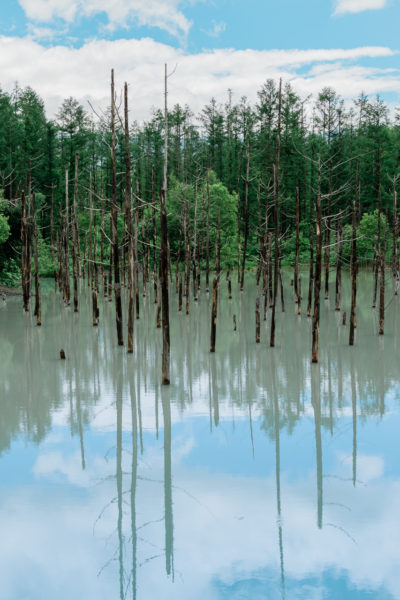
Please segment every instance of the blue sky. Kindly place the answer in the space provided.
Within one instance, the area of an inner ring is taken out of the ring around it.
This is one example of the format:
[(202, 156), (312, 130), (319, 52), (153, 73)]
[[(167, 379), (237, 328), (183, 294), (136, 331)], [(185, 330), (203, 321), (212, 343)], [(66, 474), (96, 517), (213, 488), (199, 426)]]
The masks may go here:
[[(397, 25), (400, 21), (400, 0), (279, 0), (185, 0), (3, 0), (0, 21), (0, 74), (0, 84), (7, 90), (17, 79), (21, 85), (32, 85), (44, 98), (50, 112), (54, 112), (64, 96), (73, 94), (83, 101), (90, 99), (102, 105), (109, 92), (100, 93), (100, 84), (104, 87), (111, 65), (125, 79), (147, 89), (138, 99), (139, 116), (145, 116), (146, 107), (158, 104), (159, 87), (148, 85), (148, 76), (140, 81), (140, 71), (151, 72), (153, 80), (165, 61), (179, 66), (176, 78), (176, 101), (194, 103), (196, 109), (213, 96), (222, 101), (228, 87), (233, 87), (239, 97), (244, 94), (254, 101), (257, 89), (267, 77), (281, 77), (292, 82), (301, 95), (315, 94), (323, 86), (331, 83), (343, 97), (353, 97), (363, 90), (370, 95), (378, 93), (395, 104), (400, 98), (400, 87)], [(77, 72), (83, 67), (85, 74), (82, 80)], [(321, 54), (320, 50), (332, 50), (329, 56)]]

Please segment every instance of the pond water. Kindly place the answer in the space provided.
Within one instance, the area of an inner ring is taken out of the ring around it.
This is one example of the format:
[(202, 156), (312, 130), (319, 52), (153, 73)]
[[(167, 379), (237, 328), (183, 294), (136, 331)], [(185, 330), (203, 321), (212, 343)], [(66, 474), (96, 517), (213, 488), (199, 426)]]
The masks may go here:
[[(311, 319), (296, 314), (289, 273), (285, 274), (286, 312), (277, 311), (276, 348), (269, 348), (269, 318), (261, 323), (261, 344), (255, 344), (255, 301), (258, 289), (249, 275), (243, 294), (234, 287), (233, 299), (228, 301), (225, 277), (220, 284), (216, 353), (209, 354), (210, 297), (203, 291), (197, 303), (191, 302), (190, 315), (178, 313), (176, 289), (171, 288), (171, 386), (161, 387), (161, 330), (156, 328), (156, 309), (152, 297), (141, 298), (141, 318), (135, 321), (135, 354), (117, 346), (114, 304), (101, 297), (99, 328), (92, 328), (88, 285), (81, 283), (79, 315), (66, 308), (50, 282), (43, 282), (43, 326), (37, 329), (33, 315), (23, 313), (21, 298), (10, 298), (0, 306), (0, 560), (1, 599), (8, 600), (96, 600), (124, 598), (176, 600), (400, 598), (399, 512), (400, 490), (399, 436), (400, 426), (400, 341), (398, 337), (400, 298), (393, 296), (391, 281), (387, 284), (385, 336), (377, 336), (377, 313), (371, 309), (372, 282), (369, 274), (359, 274), (356, 345), (348, 347), (348, 329), (335, 309), (333, 283), (330, 302), (321, 302), (320, 363), (311, 365)], [(349, 282), (345, 277), (343, 310), (349, 315)], [(60, 348), (65, 349), (66, 361), (59, 360)], [(233, 332), (233, 314), (237, 316), (237, 331)]]

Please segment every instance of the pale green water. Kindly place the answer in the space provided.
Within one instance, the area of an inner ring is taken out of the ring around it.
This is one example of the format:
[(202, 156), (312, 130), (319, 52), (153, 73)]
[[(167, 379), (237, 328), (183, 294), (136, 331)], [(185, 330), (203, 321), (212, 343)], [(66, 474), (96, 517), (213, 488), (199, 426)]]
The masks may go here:
[[(399, 516), (400, 486), (399, 442), (400, 420), (400, 352), (398, 336), (400, 298), (392, 296), (391, 282), (387, 287), (386, 335), (378, 337), (375, 312), (371, 310), (372, 281), (360, 274), (356, 347), (348, 348), (348, 332), (334, 306), (322, 301), (320, 365), (311, 366), (311, 319), (296, 316), (291, 287), (286, 287), (286, 313), (278, 312), (277, 347), (270, 350), (268, 324), (262, 322), (261, 344), (255, 344), (255, 285), (247, 282), (246, 291), (228, 302), (225, 278), (221, 283), (216, 355), (209, 354), (210, 303), (204, 292), (197, 304), (191, 303), (191, 315), (178, 314), (175, 290), (171, 290), (171, 387), (160, 389), (161, 330), (155, 329), (155, 307), (151, 298), (144, 299), (140, 321), (135, 322), (136, 351), (132, 357), (116, 345), (114, 305), (101, 299), (100, 327), (92, 328), (87, 287), (82, 283), (80, 315), (65, 309), (50, 285), (43, 299), (43, 327), (37, 329), (31, 316), (23, 314), (21, 298), (9, 299), (0, 309), (0, 558), (1, 600), (12, 600), (213, 599), (400, 599)], [(232, 315), (237, 314), (238, 332), (233, 332)], [(59, 349), (65, 348), (67, 361), (59, 360)], [(347, 294), (342, 308), (350, 313)]]

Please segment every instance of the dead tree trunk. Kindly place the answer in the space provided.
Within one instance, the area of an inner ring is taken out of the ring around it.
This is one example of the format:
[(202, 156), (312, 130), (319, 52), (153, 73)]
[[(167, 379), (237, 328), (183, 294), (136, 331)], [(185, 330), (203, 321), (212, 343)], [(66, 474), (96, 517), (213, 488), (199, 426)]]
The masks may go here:
[(342, 226), (342, 219), (340, 218), (338, 222), (337, 231), (337, 260), (336, 271), (335, 294), (335, 310), (340, 312), (341, 296), (341, 278), (342, 256), (343, 243)]
[(320, 182), (320, 159), (318, 159), (318, 191), (316, 199), (316, 260), (314, 286), (314, 308), (312, 324), (312, 363), (318, 363), (319, 343), (319, 329), (320, 307), (321, 269), (322, 271), (322, 216), (321, 205)]
[(122, 310), (119, 259), (119, 249), (117, 225), (117, 213), (118, 209), (117, 204), (116, 162), (115, 157), (115, 141), (116, 137), (115, 128), (115, 99), (114, 76), (114, 71), (112, 68), (111, 75), (111, 165), (112, 187), (112, 223), (112, 237), (114, 276), (114, 290), (116, 309), (116, 320), (118, 345), (123, 345), (123, 333)]
[(218, 290), (218, 279), (214, 278), (213, 282), (212, 299), (211, 325), (210, 344), (210, 352), (215, 352), (216, 336), (216, 328), (217, 312)]
[(161, 212), (160, 219), (161, 239), (160, 262), (161, 303), (162, 309), (162, 334), (163, 339), (162, 358), (162, 384), (166, 385), (170, 383), (170, 338), (169, 315), (168, 279), (168, 244), (167, 221), (165, 190), (161, 190)]
[(167, 218), (166, 203), (167, 181), (168, 140), (168, 120), (167, 97), (167, 66), (165, 63), (164, 94), (164, 158), (164, 177), (163, 188), (161, 191), (161, 203), (160, 226), (161, 240), (160, 263), (161, 301), (162, 309), (162, 336), (163, 340), (162, 349), (162, 384), (167, 386), (170, 382), (170, 334), (169, 311), (168, 276), (169, 267), (168, 254), (168, 239)]
[(379, 309), (379, 335), (383, 335), (384, 333), (385, 304), (385, 253), (386, 245), (384, 242), (380, 258), (380, 286)]
[(134, 248), (132, 221), (132, 216), (131, 211), (132, 205), (131, 174), (131, 166), (129, 140), (129, 121), (128, 98), (128, 86), (125, 81), (124, 90), (124, 124), (125, 146), (125, 218), (128, 247), (128, 294), (129, 298), (128, 305), (128, 336), (127, 353), (133, 353), (134, 339)]
[(63, 271), (64, 279), (64, 284), (63, 288), (64, 294), (64, 301), (66, 305), (70, 305), (70, 286), (69, 263), (69, 190), (68, 186), (69, 182), (68, 177), (68, 169), (66, 169), (65, 174), (65, 206), (64, 229), (64, 267)]
[(397, 203), (397, 194), (396, 185), (398, 177), (393, 177), (393, 238), (392, 261), (392, 270), (394, 281), (395, 296), (398, 294), (399, 278), (399, 272), (398, 249), (398, 226)]
[(256, 343), (260, 343), (260, 299), (261, 298), (257, 297), (256, 302), (255, 316), (256, 322)]
[[(73, 274), (73, 285), (74, 299), (73, 297), (74, 312), (78, 312), (78, 265), (77, 234), (78, 230), (77, 221), (77, 196), (78, 174), (78, 154), (75, 154), (75, 156), (74, 190), (72, 220), (72, 252)], [(91, 225), (89, 228), (90, 241), (89, 246), (89, 258), (91, 254)], [(91, 186), (91, 182), (90, 187), (89, 194), (92, 195)], [(90, 210), (90, 220), (92, 218)], [(88, 274), (88, 283), (90, 278)], [(90, 259), (89, 261), (88, 260), (90, 266)]]
[(326, 225), (325, 244), (325, 256), (324, 254), (325, 262), (325, 299), (329, 299), (329, 279), (330, 257), (330, 242), (331, 214), (331, 205), (332, 183), (332, 161), (330, 161), (329, 174), (329, 183), (328, 206), (328, 212)]
[(241, 292), (244, 287), (244, 276), (246, 257), (248, 240), (249, 226), (249, 186), (250, 164), (250, 131), (248, 131), (247, 150), (247, 165), (246, 170), (245, 191), (244, 214), (244, 234), (243, 255), (241, 267), (240, 290)]
[(34, 254), (35, 276), (35, 307), (34, 314), (37, 319), (37, 326), (41, 326), (42, 322), (41, 317), (41, 307), (40, 288), (39, 273), (38, 252), (38, 248), (37, 213), (35, 203), (35, 192), (32, 195), (32, 203), (33, 225), (33, 250)]
[(298, 303), (299, 301), (298, 280), (299, 274), (298, 276), (299, 264), (299, 234), (300, 212), (300, 198), (299, 189), (297, 186), (296, 191), (296, 252), (295, 256), (294, 277), (294, 284), (295, 302)]
[(270, 342), (271, 347), (275, 347), (275, 317), (277, 300), (278, 282), (279, 256), (279, 217), (278, 213), (279, 197), (279, 172), (280, 150), (281, 120), (282, 94), (282, 80), (280, 80), (279, 89), (278, 123), (276, 147), (276, 159), (274, 167), (274, 236), (275, 240), (274, 247), (274, 290), (272, 312), (271, 319)]
[(206, 292), (210, 291), (209, 290), (209, 247), (210, 243), (209, 236), (209, 207), (210, 203), (209, 184), (209, 173), (207, 170), (207, 191), (206, 214)]
[(94, 215), (93, 236), (93, 256), (91, 257), (92, 263), (92, 312), (93, 326), (98, 326), (99, 320), (98, 294), (99, 290), (98, 273), (97, 250), (96, 225), (96, 214)]
[(23, 190), (21, 201), (21, 242), (22, 246), (21, 261), (21, 274), (23, 298), (23, 306), (25, 311), (28, 312), (29, 310), (29, 297), (27, 280), (30, 275), (28, 272), (28, 226), (26, 212), (26, 200), (25, 193)]
[(356, 304), (357, 282), (357, 249), (356, 226), (356, 203), (354, 199), (353, 203), (352, 224), (352, 240), (351, 263), (351, 274), (352, 286), (351, 305), (350, 320), (349, 343), (352, 346), (354, 343), (354, 334), (356, 323)]
[(311, 224), (310, 231), (310, 267), (308, 285), (308, 292), (307, 313), (307, 317), (311, 317), (312, 301), (312, 292), (314, 280), (314, 230)]

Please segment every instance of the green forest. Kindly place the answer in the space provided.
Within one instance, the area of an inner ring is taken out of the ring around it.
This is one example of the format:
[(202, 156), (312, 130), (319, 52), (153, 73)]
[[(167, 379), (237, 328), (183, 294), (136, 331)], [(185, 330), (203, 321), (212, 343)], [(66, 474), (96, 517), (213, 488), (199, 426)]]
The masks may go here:
[[(279, 184), (279, 226), (280, 260), (283, 265), (293, 265), (296, 258), (296, 206), (299, 220), (298, 245), (300, 263), (307, 263), (310, 255), (310, 229), (315, 221), (315, 205), (317, 194), (321, 197), (323, 243), (331, 265), (336, 263), (336, 239), (339, 227), (343, 227), (343, 259), (349, 261), (351, 238), (352, 204), (356, 201), (356, 220), (359, 262), (374, 260), (378, 228), (383, 232), (387, 261), (397, 261), (397, 232), (396, 195), (400, 158), (400, 115), (391, 111), (379, 97), (370, 98), (362, 94), (349, 105), (331, 88), (324, 88), (316, 98), (300, 99), (290, 84), (284, 84), (280, 95), (278, 82), (268, 79), (257, 93), (257, 102), (252, 106), (245, 97), (235, 103), (230, 90), (223, 105), (212, 99), (197, 115), (187, 106), (176, 105), (168, 110), (167, 202), (169, 249), (176, 265), (184, 262), (185, 246), (189, 241), (193, 260), (203, 269), (208, 261), (210, 268), (215, 268), (218, 237), (220, 266), (225, 269), (256, 268), (264, 243), (275, 227), (274, 186)], [(112, 187), (110, 109), (102, 115), (68, 97), (62, 104), (53, 120), (47, 118), (43, 101), (33, 89), (16, 87), (12, 93), (0, 92), (0, 275), (2, 284), (15, 285), (21, 277), (21, 196), (34, 197), (36, 215), (39, 275), (52, 276), (57, 269), (57, 239), (65, 208), (66, 186), (76, 205), (79, 253), (89, 253), (89, 225), (95, 232), (96, 259), (106, 265), (109, 260), (110, 218)], [(133, 94), (129, 114), (129, 140), (126, 144), (122, 103), (116, 102), (115, 135), (116, 187), (120, 248), (124, 247), (124, 198), (126, 190), (126, 154), (129, 147), (131, 191), (137, 216), (136, 238), (140, 262), (148, 259), (151, 268), (156, 262), (159, 243), (159, 200), (163, 181), (165, 121), (163, 110), (154, 110), (148, 121), (136, 123)], [(274, 179), (279, 138), (279, 171)]]

